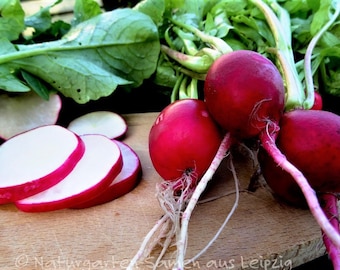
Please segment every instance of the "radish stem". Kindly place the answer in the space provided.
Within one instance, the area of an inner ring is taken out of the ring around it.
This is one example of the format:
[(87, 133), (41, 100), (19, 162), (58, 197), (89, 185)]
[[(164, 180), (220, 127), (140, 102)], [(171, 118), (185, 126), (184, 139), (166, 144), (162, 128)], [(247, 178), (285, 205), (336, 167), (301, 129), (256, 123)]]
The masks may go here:
[(171, 22), (178, 26), (191, 32), (199, 38), (204, 42), (209, 44), (211, 46), (218, 51), (223, 54), (231, 52), (233, 50), (223, 39), (213, 36), (207, 34), (192, 26), (188, 24), (183, 23), (172, 18)]
[(329, 221), (325, 215), (320, 205), (317, 197), (315, 192), (309, 184), (307, 180), (301, 172), (291, 163), (290, 163), (277, 147), (273, 138), (266, 132), (262, 132), (260, 135), (260, 139), (263, 147), (274, 160), (280, 167), (291, 175), (296, 182), (300, 188), (304, 195), (310, 210), (312, 214), (316, 220), (322, 230), (339, 249), (340, 247), (340, 235), (334, 228)]
[[(299, 78), (297, 70), (295, 64), (294, 56), (290, 37), (286, 34), (291, 32), (290, 27), (289, 16), (286, 11), (278, 5), (276, 1), (269, 1), (279, 15), (277, 16), (271, 8), (262, 0), (250, 0), (256, 7), (262, 11), (271, 29), (275, 39), (276, 44), (276, 48), (274, 51), (278, 59), (278, 63), (281, 67), (286, 86), (286, 110), (290, 110), (298, 108), (302, 108), (305, 96), (302, 84)], [(287, 25), (283, 25), (279, 18), (280, 16)], [(290, 28), (285, 30), (285, 26)]]
[(202, 73), (206, 73), (215, 59), (213, 59), (210, 55), (204, 54), (200, 56), (194, 56), (188, 55), (172, 49), (169, 47), (165, 45), (161, 45), (161, 51), (171, 58), (173, 59), (185, 67), (195, 72)]
[(232, 138), (228, 132), (224, 137), (218, 150), (210, 166), (204, 175), (199, 182), (192, 195), (185, 210), (182, 215), (181, 223), (180, 234), (177, 241), (177, 253), (176, 264), (174, 269), (183, 270), (184, 268), (184, 262), (186, 250), (188, 233), (188, 227), (190, 218), (193, 211), (201, 195), (222, 161), (224, 158), (232, 143)]

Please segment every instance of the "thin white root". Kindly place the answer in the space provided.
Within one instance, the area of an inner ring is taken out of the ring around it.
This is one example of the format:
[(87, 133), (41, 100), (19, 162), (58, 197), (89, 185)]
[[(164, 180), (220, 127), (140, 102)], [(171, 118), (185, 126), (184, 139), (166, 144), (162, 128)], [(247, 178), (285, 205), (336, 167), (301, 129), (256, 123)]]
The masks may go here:
[[(164, 213), (162, 217), (147, 234), (137, 253), (130, 262), (129, 266), (126, 268), (129, 270), (133, 269), (137, 262), (148, 256), (158, 244), (163, 247), (154, 265), (154, 269), (156, 269), (175, 236), (178, 234), (180, 226), (182, 212), (193, 193), (193, 182), (196, 181), (195, 175), (193, 173), (188, 175), (184, 174), (182, 178), (172, 182), (163, 180), (162, 182), (156, 185), (156, 192), (159, 203)], [(177, 190), (181, 190), (177, 196)]]
[(264, 148), (268, 153), (280, 167), (291, 175), (298, 185), (303, 193), (312, 214), (322, 230), (335, 245), (340, 249), (340, 234), (337, 232), (329, 221), (322, 209), (317, 198), (316, 193), (300, 170), (299, 170), (290, 162), (287, 159), (276, 146), (275, 142), (272, 141), (266, 133), (261, 133), (261, 140)]
[(227, 133), (223, 139), (217, 152), (211, 164), (206, 172), (202, 178), (201, 178), (192, 195), (185, 210), (182, 215), (180, 233), (177, 239), (177, 254), (176, 261), (174, 269), (183, 270), (184, 268), (184, 262), (187, 244), (188, 230), (189, 221), (192, 213), (201, 195), (222, 161), (230, 147), (232, 141), (229, 133)]
[(232, 173), (234, 179), (235, 185), (235, 191), (232, 193), (235, 193), (235, 200), (232, 208), (221, 226), (214, 236), (202, 250), (191, 259), (185, 262), (186, 265), (195, 261), (203, 254), (207, 251), (210, 246), (214, 243), (221, 233), (226, 226), (232, 216), (236, 210), (237, 207), (239, 202), (239, 193), (240, 195), (239, 186), (239, 180), (237, 176), (235, 168), (233, 164), (232, 157), (230, 160), (230, 169)]
[(156, 186), (157, 190), (156, 192), (159, 203), (165, 214), (157, 222), (144, 239), (138, 251), (128, 265), (127, 270), (132, 270), (137, 264), (139, 260), (148, 256), (157, 245), (163, 246), (154, 265), (155, 270), (158, 266), (165, 253), (170, 246), (175, 236), (176, 236), (177, 257), (176, 261), (177, 269), (184, 269), (184, 260), (186, 248), (188, 223), (192, 212), (200, 196), (205, 189), (207, 184), (213, 176), (230, 147), (232, 141), (230, 135), (226, 134), (222, 141), (220, 146), (209, 168), (195, 188), (194, 185), (197, 180), (195, 174), (183, 174), (182, 178), (172, 182), (164, 180)]
[[(159, 219), (152, 229), (149, 232), (146, 236), (135, 256), (132, 259), (129, 264), (127, 268), (127, 270), (132, 270), (137, 263), (140, 259), (146, 256), (146, 251), (151, 249), (147, 247), (151, 240), (158, 230), (160, 230), (163, 225), (169, 220), (169, 216), (167, 215), (163, 215), (161, 219)], [(155, 245), (154, 243), (153, 247)]]

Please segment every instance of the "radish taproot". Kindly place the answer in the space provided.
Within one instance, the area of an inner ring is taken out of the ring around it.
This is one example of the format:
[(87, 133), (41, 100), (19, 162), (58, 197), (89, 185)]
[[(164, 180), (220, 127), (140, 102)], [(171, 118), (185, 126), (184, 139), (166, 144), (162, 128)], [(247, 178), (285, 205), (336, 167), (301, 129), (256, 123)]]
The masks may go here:
[(122, 169), (122, 157), (120, 149), (115, 142), (102, 135), (83, 135), (81, 138), (85, 146), (85, 153), (70, 173), (61, 181), (48, 189), (34, 195), (15, 202), (18, 209), (27, 212), (38, 212), (58, 210), (71, 207), (96, 196), (105, 190)]
[(126, 194), (136, 187), (140, 178), (142, 173), (142, 169), (140, 160), (137, 154), (130, 146), (123, 142), (115, 140), (120, 149), (122, 154), (123, 166), (120, 172), (113, 180), (109, 186), (102, 192), (98, 194), (93, 198), (85, 201), (82, 203), (74, 205), (72, 208), (86, 208), (98, 205), (109, 202), (122, 196)]
[(114, 112), (108, 111), (94, 111), (85, 114), (74, 119), (70, 122), (67, 128), (72, 131), (79, 135), (92, 134), (100, 134), (106, 136), (111, 139), (120, 139), (124, 136), (127, 131), (127, 126), (126, 122), (122, 116)]
[[(339, 214), (338, 199), (339, 193), (319, 193), (318, 196), (321, 206), (330, 222), (336, 231), (340, 233), (339, 222)], [(333, 265), (333, 270), (340, 270), (340, 249), (334, 245), (332, 241), (327, 237), (327, 235), (322, 232), (322, 237), (324, 245), (325, 245), (328, 256)]]
[(84, 154), (85, 148), (83, 141), (75, 134), (61, 126), (55, 125), (47, 125), (24, 132), (17, 135), (4, 142), (0, 147), (0, 203), (7, 203), (22, 199), (40, 192), (58, 183), (66, 176), (70, 173)]
[(10, 96), (6, 94), (0, 94), (0, 137), (6, 140), (18, 134), (40, 126), (56, 124), (62, 104), (61, 99), (58, 94), (50, 94), (49, 100), (44, 100), (34, 92), (30, 90), (30, 92), (21, 94), (17, 96)]

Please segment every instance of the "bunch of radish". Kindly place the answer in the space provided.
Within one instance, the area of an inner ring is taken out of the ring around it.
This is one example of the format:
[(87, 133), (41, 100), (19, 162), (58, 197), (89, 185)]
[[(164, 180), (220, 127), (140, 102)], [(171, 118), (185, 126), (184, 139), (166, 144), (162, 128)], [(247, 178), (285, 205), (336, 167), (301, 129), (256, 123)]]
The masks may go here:
[(123, 142), (118, 140), (123, 137), (127, 130), (127, 124), (121, 116), (115, 113), (106, 111), (97, 111), (85, 115), (73, 120), (67, 128), (54, 123), (39, 126), (10, 136), (0, 145), (0, 204), (14, 203), (18, 209), (27, 212), (35, 212), (50, 211), (68, 208), (85, 208), (109, 202), (131, 191), (137, 184), (141, 175), (141, 164), (138, 156), (132, 148)]
[[(177, 248), (177, 255), (174, 269), (184, 269), (186, 264), (195, 259), (206, 250), (212, 241), (198, 255), (191, 259), (184, 258), (188, 243), (187, 236), (190, 217), (202, 193), (224, 157), (229, 153), (230, 146), (252, 139), (257, 139), (267, 160), (261, 159), (261, 164), (265, 169), (267, 163), (272, 162), (268, 173), (264, 172), (265, 179), (284, 196), (293, 197), (289, 190), (294, 190), (300, 197), (292, 200), (302, 201), (307, 205), (333, 249), (340, 249), (340, 236), (337, 223), (335, 228), (320, 204), (316, 191), (339, 192), (337, 182), (340, 178), (340, 116), (319, 110), (297, 109), (291, 112), (285, 112), (285, 83), (278, 68), (266, 57), (253, 51), (239, 50), (223, 55), (214, 62), (207, 73), (204, 85), (204, 101), (185, 99), (172, 103), (160, 113), (150, 131), (149, 142), (150, 156), (155, 169), (164, 180), (157, 185), (157, 195), (164, 214), (147, 236), (129, 266), (129, 270), (157, 244), (164, 246), (155, 265), (159, 262), (168, 246), (175, 244)], [(289, 184), (279, 183), (276, 179), (276, 174), (272, 173), (274, 168), (289, 177)], [(156, 231), (161, 232), (158, 239)], [(236, 189), (237, 191), (237, 179), (235, 175)], [(225, 226), (225, 221), (221, 227)]]

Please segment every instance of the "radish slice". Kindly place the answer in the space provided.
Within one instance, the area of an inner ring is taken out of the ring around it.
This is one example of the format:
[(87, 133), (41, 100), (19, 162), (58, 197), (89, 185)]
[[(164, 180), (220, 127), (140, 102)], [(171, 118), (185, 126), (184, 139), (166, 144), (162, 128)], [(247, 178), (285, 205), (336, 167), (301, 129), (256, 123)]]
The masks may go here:
[(6, 94), (0, 95), (0, 137), (5, 140), (18, 134), (44, 125), (50, 125), (55, 124), (58, 118), (62, 103), (60, 97), (56, 94), (51, 94), (49, 100), (47, 101), (38, 96), (35, 92), (31, 91), (31, 92), (21, 94), (12, 98)]
[(106, 203), (124, 195), (134, 189), (140, 179), (142, 173), (142, 169), (139, 157), (136, 153), (131, 147), (124, 143), (119, 141), (115, 141), (118, 145), (122, 153), (123, 161), (123, 166), (121, 171), (118, 176), (114, 179), (108, 188), (102, 193), (92, 199), (85, 201), (84, 203), (78, 204), (71, 208), (77, 208), (77, 209), (90, 207)]
[(76, 165), (84, 153), (84, 145), (81, 139), (75, 134), (63, 127), (56, 125), (49, 125), (41, 127), (19, 134), (4, 142), (0, 147), (0, 203), (7, 203), (22, 199), (40, 192), (56, 184), (64, 178)]
[(69, 208), (78, 203), (93, 197), (102, 192), (108, 187), (114, 178), (118, 175), (122, 168), (122, 157), (121, 152), (117, 144), (113, 141), (102, 135), (85, 135), (81, 137), (85, 145), (85, 153), (76, 166), (73, 171), (57, 184), (46, 190), (33, 196), (20, 200), (15, 203), (18, 209), (27, 212), (41, 212), (57, 210), (65, 208)]
[(94, 111), (81, 116), (75, 119), (69, 123), (68, 129), (74, 132), (79, 135), (92, 134), (100, 134), (105, 136), (111, 139), (118, 139), (123, 137), (127, 131), (127, 125), (123, 117), (116, 113), (109, 111)]

